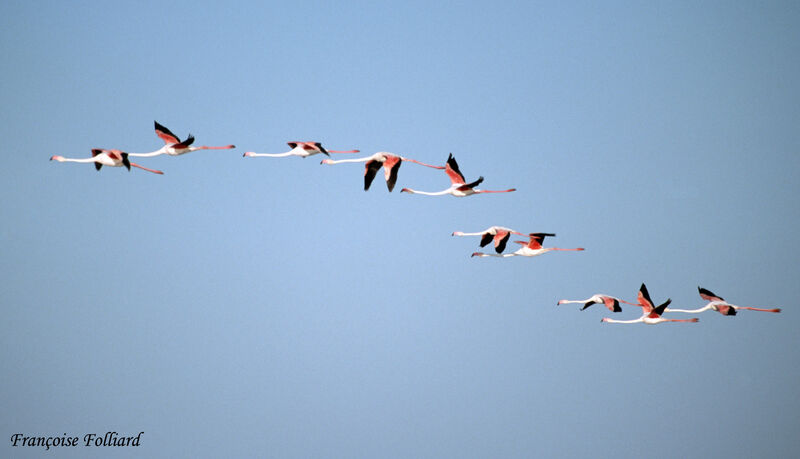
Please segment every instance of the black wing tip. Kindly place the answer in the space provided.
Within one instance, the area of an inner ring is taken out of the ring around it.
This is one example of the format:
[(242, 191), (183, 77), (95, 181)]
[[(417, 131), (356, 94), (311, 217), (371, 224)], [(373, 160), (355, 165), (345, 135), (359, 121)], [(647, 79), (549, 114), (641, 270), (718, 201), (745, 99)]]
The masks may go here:
[(314, 144), (321, 152), (330, 157), (330, 155), (328, 151), (321, 145), (321, 142), (315, 142)]
[(639, 292), (648, 302), (652, 304), (653, 303), (651, 299), (645, 283), (642, 283)]
[(668, 298), (667, 300), (656, 308), (654, 308), (654, 312), (660, 316), (671, 302), (671, 299)]

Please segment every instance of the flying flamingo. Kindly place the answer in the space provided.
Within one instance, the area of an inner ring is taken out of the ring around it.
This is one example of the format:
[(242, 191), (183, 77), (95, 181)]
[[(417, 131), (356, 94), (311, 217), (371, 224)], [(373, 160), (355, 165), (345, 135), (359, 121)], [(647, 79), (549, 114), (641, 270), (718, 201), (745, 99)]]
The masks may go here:
[(130, 153), (129, 156), (136, 157), (151, 157), (164, 154), (172, 156), (176, 156), (199, 150), (226, 149), (234, 149), (235, 145), (219, 146), (190, 146), (195, 140), (194, 136), (190, 134), (184, 141), (180, 141), (180, 139), (167, 128), (155, 121), (154, 122), (156, 135), (164, 141), (165, 145), (158, 150), (148, 153)]
[(449, 177), (451, 182), (451, 186), (443, 191), (437, 192), (429, 192), (419, 191), (407, 188), (403, 188), (400, 192), (407, 192), (413, 194), (419, 194), (433, 196), (449, 194), (458, 197), (463, 197), (480, 193), (500, 193), (517, 191), (515, 188), (497, 191), (493, 190), (482, 190), (475, 188), (485, 179), (481, 176), (475, 181), (467, 184), (464, 177), (460, 171), (457, 163), (451, 152), (446, 163), (445, 171)]
[(345, 151), (333, 150), (327, 150), (322, 146), (320, 142), (287, 142), (291, 150), (284, 153), (272, 154), (262, 153), (246, 152), (242, 155), (245, 157), (279, 157), (298, 156), (304, 158), (321, 153), (330, 156), (329, 153), (357, 153), (361, 150), (349, 150)]
[(620, 303), (623, 303), (636, 306), (640, 306), (639, 304), (631, 303), (621, 299), (603, 294), (596, 294), (585, 300), (569, 300), (563, 299), (558, 301), (557, 305), (572, 303), (579, 303), (585, 305), (579, 310), (583, 311), (594, 304), (604, 304), (611, 312), (621, 312)]
[(362, 158), (337, 160), (325, 159), (321, 161), (321, 164), (337, 164), (342, 163), (365, 162), (364, 181), (364, 190), (367, 191), (380, 168), (384, 167), (385, 178), (388, 190), (392, 191), (396, 183), (400, 166), (405, 161), (416, 163), (428, 167), (438, 169), (445, 169), (445, 167), (431, 165), (412, 159), (403, 157), (386, 152), (378, 152), (370, 156)]
[(521, 241), (513, 241), (516, 243), (522, 244), (524, 246), (512, 253), (500, 254), (495, 254), (478, 252), (474, 252), (471, 256), (486, 257), (504, 257), (521, 256), (532, 257), (540, 255), (550, 251), (582, 251), (586, 249), (582, 248), (563, 248), (553, 247), (543, 248), (542, 243), (545, 237), (550, 236), (555, 236), (555, 233), (529, 233), (529, 242)]
[(128, 153), (113, 149), (109, 150), (105, 149), (92, 149), (92, 157), (80, 159), (67, 158), (57, 155), (51, 156), (50, 161), (55, 160), (61, 162), (94, 163), (96, 170), (99, 171), (103, 165), (111, 167), (126, 167), (129, 171), (131, 166), (139, 168), (156, 174), (163, 175), (162, 171), (150, 169), (129, 161), (128, 157)]
[(701, 297), (710, 302), (701, 308), (692, 310), (675, 309), (667, 308), (666, 312), (700, 313), (709, 310), (713, 310), (719, 312), (724, 315), (732, 316), (736, 315), (738, 309), (750, 310), (777, 313), (781, 312), (781, 308), (767, 309), (750, 307), (746, 307), (734, 305), (727, 302), (722, 298), (718, 296), (706, 289), (698, 286), (698, 290)]
[(671, 299), (668, 299), (656, 308), (651, 299), (644, 283), (643, 283), (638, 294), (638, 300), (639, 304), (643, 309), (643, 314), (640, 318), (631, 320), (616, 320), (608, 318), (601, 319), (601, 322), (612, 323), (635, 323), (642, 322), (646, 324), (653, 325), (665, 322), (698, 322), (698, 318), (686, 319), (668, 319), (661, 317), (671, 302)]
[(492, 226), (482, 232), (472, 233), (468, 233), (457, 231), (453, 232), (451, 236), (481, 236), (480, 246), (483, 247), (487, 246), (490, 242), (494, 241), (495, 249), (497, 253), (501, 253), (505, 250), (507, 242), (512, 234), (523, 236), (526, 235), (511, 229), (499, 226)]

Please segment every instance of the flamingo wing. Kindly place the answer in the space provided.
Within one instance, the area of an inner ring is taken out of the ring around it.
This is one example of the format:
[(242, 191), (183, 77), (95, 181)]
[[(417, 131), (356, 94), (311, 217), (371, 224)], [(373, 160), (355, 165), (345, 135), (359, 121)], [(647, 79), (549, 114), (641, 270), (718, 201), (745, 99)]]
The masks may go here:
[(498, 231), (494, 238), (495, 247), (496, 253), (501, 253), (505, 250), (508, 240), (510, 239), (511, 233), (506, 231)]
[(477, 186), (481, 183), (482, 183), (484, 179), (481, 175), (477, 180), (468, 184), (464, 184), (457, 189), (464, 191), (468, 189), (471, 189)]
[(378, 171), (381, 167), (381, 162), (375, 160), (371, 160), (365, 163), (364, 182), (364, 190), (366, 191), (368, 190)]
[[(103, 152), (103, 150), (99, 149), (93, 149), (91, 150), (92, 156), (93, 158), (97, 156), (99, 154)], [(97, 171), (100, 171), (102, 167), (102, 164), (98, 162), (94, 162), (94, 165)]]
[(716, 295), (710, 291), (704, 288), (698, 287), (699, 295), (704, 299), (708, 301), (724, 301), (724, 299)]
[(176, 144), (180, 143), (180, 139), (167, 128), (156, 121), (154, 121), (156, 135), (164, 141), (166, 145)]
[(172, 147), (177, 149), (188, 148), (195, 140), (194, 136), (190, 133), (187, 138), (183, 141), (172, 145)]
[(463, 175), (460, 171), (457, 163), (452, 153), (450, 153), (445, 168), (445, 173), (449, 176), (452, 185), (460, 184), (459, 185), (465, 184), (465, 180)]
[(723, 305), (717, 305), (716, 307), (717, 311), (721, 313), (723, 315), (730, 316), (734, 316), (738, 313), (737, 312), (735, 308), (731, 306), (726, 304), (721, 304)]
[(288, 146), (292, 149), (295, 149), (298, 145), (300, 143), (296, 142), (287, 142)]
[(124, 166), (130, 172), (131, 164), (128, 157), (128, 153), (123, 152), (121, 153), (122, 161), (122, 162)]
[(395, 185), (398, 177), (399, 170), (403, 161), (400, 157), (391, 155), (386, 155), (386, 159), (383, 163), (385, 174), (385, 178), (387, 186), (389, 192), (393, 191)]
[(527, 247), (533, 250), (537, 250), (542, 248), (542, 242), (546, 236), (555, 236), (555, 233), (530, 233), (529, 235), (530, 239), (527, 245)]
[(315, 142), (314, 145), (318, 151), (319, 151), (330, 157), (330, 155), (328, 151), (323, 147), (322, 146), (320, 142)]
[(656, 317), (660, 317), (671, 302), (671, 299), (667, 299), (666, 301), (657, 307), (652, 309), (650, 313), (650, 317), (654, 318)]
[(615, 312), (621, 312), (621, 308), (619, 302), (616, 298), (608, 297), (603, 297), (603, 300), (605, 305), (610, 311)]
[(645, 284), (643, 283), (640, 288), (637, 299), (639, 304), (644, 307), (645, 313), (650, 313), (654, 308), (653, 302), (650, 298), (649, 293), (647, 289)]
[(484, 247), (489, 244), (493, 240), (494, 236), (489, 232), (487, 232), (482, 234), (480, 243), (480, 247)]

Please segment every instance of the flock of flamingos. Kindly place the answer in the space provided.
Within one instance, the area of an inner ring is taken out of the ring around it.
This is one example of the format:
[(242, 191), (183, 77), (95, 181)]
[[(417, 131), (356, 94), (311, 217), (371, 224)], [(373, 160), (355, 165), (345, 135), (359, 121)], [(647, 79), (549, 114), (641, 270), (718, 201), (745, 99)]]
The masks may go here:
[[(368, 190), (379, 170), (383, 168), (387, 187), (390, 192), (394, 189), (401, 164), (407, 161), (431, 168), (445, 171), (451, 183), (447, 189), (431, 192), (402, 188), (401, 192), (434, 196), (450, 194), (459, 198), (484, 193), (501, 193), (514, 192), (514, 188), (503, 190), (483, 190), (476, 187), (484, 181), (483, 176), (467, 184), (454, 157), (450, 153), (445, 166), (437, 166), (385, 152), (379, 152), (367, 157), (337, 160), (325, 159), (320, 164), (365, 163), (364, 178), (364, 190)], [(612, 312), (621, 312), (621, 303), (642, 308), (642, 314), (639, 318), (630, 320), (617, 320), (603, 317), (602, 322), (613, 323), (633, 323), (658, 324), (664, 322), (698, 322), (698, 318), (684, 319), (662, 318), (663, 313), (676, 312), (695, 314), (710, 310), (733, 317), (739, 309), (778, 313), (780, 308), (768, 309), (739, 306), (727, 302), (721, 297), (702, 287), (698, 287), (700, 297), (708, 302), (704, 307), (691, 310), (669, 308), (670, 298), (656, 307), (643, 283), (638, 293), (637, 303), (631, 303), (609, 295), (596, 294), (586, 300), (559, 300), (558, 304), (576, 303), (583, 304), (582, 311), (594, 304), (602, 304)], [(116, 167), (126, 167), (129, 171), (132, 166), (156, 174), (163, 174), (162, 171), (151, 169), (130, 161), (129, 157), (152, 157), (160, 155), (178, 156), (198, 150), (233, 149), (235, 145), (219, 146), (192, 146), (195, 139), (191, 134), (183, 141), (160, 123), (154, 122), (156, 135), (164, 141), (165, 145), (156, 151), (145, 153), (129, 153), (114, 149), (91, 149), (92, 157), (77, 159), (55, 155), (49, 159), (61, 162), (93, 163), (98, 172), (103, 166)], [(534, 257), (550, 251), (583, 251), (583, 248), (542, 247), (545, 237), (556, 235), (551, 233), (532, 233), (526, 234), (500, 226), (493, 226), (480, 232), (469, 233), (457, 231), (452, 236), (481, 236), (480, 246), (484, 247), (493, 242), (496, 253), (473, 252), (472, 257), (510, 257), (517, 256)], [(327, 150), (318, 142), (289, 142), (290, 151), (276, 154), (244, 153), (243, 157), (283, 157), (298, 156), (303, 158), (321, 153), (329, 157), (331, 153), (358, 153), (360, 150)], [(503, 253), (512, 234), (529, 237), (527, 241), (513, 241), (523, 246), (512, 253)]]

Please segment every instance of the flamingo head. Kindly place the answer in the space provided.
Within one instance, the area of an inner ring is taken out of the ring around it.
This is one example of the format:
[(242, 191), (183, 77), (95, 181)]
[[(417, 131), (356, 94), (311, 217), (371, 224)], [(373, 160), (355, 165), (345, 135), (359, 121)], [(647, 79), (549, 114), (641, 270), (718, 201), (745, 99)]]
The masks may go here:
[(482, 254), (484, 253), (479, 252), (475, 252), (471, 254), (471, 257), (479, 256), (479, 257), (484, 255)]
[(559, 300), (557, 304), (558, 305), (565, 304), (567, 300)]
[(605, 322), (609, 322), (609, 318), (602, 318), (601, 321), (601, 323)]
[(408, 188), (404, 188), (399, 191), (401, 192), (405, 192), (412, 193), (412, 190)]
[(456, 231), (452, 233), (451, 236), (463, 236), (464, 233), (459, 231)]
[(333, 160), (329, 159), (324, 159), (319, 163), (322, 164), (333, 164)]
[(65, 161), (64, 160), (64, 157), (59, 155), (55, 155), (50, 158), (50, 161), (55, 160), (61, 162)]
[(243, 157), (248, 157), (253, 156), (254, 153), (252, 152), (245, 152), (243, 155)]

